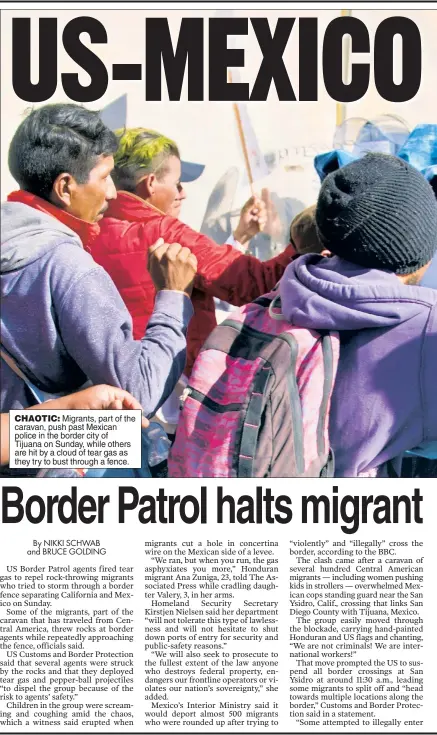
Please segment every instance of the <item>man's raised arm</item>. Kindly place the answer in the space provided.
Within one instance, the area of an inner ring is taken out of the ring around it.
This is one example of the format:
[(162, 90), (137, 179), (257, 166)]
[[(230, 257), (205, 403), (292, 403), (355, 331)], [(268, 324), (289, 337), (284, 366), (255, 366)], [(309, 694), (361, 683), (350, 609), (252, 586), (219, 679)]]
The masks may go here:
[(205, 235), (199, 234), (183, 223), (166, 216), (160, 223), (160, 234), (165, 240), (174, 239), (191, 250), (197, 259), (198, 267), (194, 284), (197, 289), (237, 306), (248, 303), (274, 288), (282, 276), (286, 268), (296, 254), (294, 247), (290, 244), (282, 253), (267, 261), (263, 262), (253, 256), (241, 253), (231, 245), (218, 245)]

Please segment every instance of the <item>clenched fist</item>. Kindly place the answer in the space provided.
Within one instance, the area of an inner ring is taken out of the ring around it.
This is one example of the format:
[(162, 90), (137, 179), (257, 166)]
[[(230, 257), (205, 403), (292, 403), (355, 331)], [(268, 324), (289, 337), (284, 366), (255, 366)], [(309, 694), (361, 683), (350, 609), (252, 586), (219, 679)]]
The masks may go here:
[(194, 279), (197, 271), (197, 260), (194, 254), (187, 248), (182, 246), (178, 243), (167, 244), (161, 237), (149, 250), (148, 261), (148, 269), (157, 291), (164, 290), (170, 290), (183, 292), (190, 296), (192, 291)]

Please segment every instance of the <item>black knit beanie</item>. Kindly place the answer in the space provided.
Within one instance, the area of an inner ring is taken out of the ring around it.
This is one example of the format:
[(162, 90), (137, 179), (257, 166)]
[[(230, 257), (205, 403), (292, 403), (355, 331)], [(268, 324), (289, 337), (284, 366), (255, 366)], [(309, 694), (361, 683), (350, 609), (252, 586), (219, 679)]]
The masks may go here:
[(321, 188), (316, 209), (316, 222), (320, 237), (325, 247), (333, 253), (349, 261), (366, 267), (391, 271), (399, 275), (413, 273), (429, 262), (437, 250), (437, 202), (432, 188), (420, 172), (404, 161), (396, 157), (378, 153), (371, 153), (326, 176)]

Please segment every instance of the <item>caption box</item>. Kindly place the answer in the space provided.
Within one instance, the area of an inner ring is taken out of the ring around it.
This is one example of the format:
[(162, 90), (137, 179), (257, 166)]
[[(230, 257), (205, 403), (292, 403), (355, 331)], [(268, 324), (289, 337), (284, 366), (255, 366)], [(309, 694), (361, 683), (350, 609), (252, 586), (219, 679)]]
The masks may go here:
[(136, 469), (141, 467), (141, 410), (75, 410), (67, 411), (46, 409), (29, 411), (23, 410), (10, 410), (10, 467), (15, 468), (33, 469), (46, 468), (89, 468), (118, 467)]

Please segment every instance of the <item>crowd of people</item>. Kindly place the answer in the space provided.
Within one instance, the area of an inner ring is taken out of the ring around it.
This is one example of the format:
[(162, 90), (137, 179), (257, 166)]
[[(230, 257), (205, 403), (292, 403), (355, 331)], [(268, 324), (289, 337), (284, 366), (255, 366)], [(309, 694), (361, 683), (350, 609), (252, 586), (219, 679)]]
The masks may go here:
[[(73, 393), (69, 406), (102, 408), (141, 406), (146, 418), (157, 418), (172, 436), (177, 430), (179, 398), (185, 391), (198, 354), (216, 325), (215, 298), (240, 308), (278, 287), (283, 318), (296, 328), (339, 334), (339, 359), (329, 415), (329, 439), (336, 461), (336, 476), (401, 474), (407, 451), (432, 463), (437, 457), (437, 290), (420, 284), (437, 250), (437, 200), (432, 188), (420, 172), (398, 157), (371, 153), (329, 174), (322, 183), (317, 203), (297, 216), (290, 226), (290, 242), (280, 254), (264, 263), (245, 252), (249, 240), (263, 228), (266, 216), (263, 199), (252, 197), (242, 208), (239, 224), (225, 245), (219, 245), (178, 220), (185, 193), (183, 168), (177, 144), (159, 133), (141, 127), (111, 132), (96, 113), (74, 104), (56, 104), (34, 109), (19, 125), (9, 147), (9, 170), (19, 186), (2, 206), (1, 283), (1, 412), (33, 406), (38, 402)], [(2, 447), (2, 462), (7, 463), (7, 448)]]

